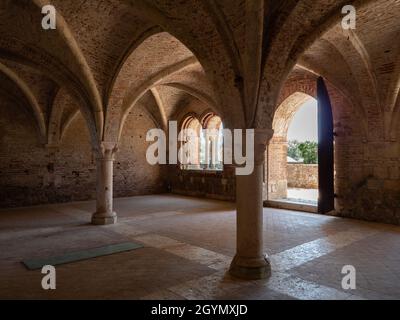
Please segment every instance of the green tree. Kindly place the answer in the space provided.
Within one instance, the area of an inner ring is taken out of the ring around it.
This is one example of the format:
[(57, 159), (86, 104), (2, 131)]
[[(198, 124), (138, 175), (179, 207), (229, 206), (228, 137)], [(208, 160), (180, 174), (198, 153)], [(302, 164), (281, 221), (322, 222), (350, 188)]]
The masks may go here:
[(303, 160), (305, 164), (317, 164), (318, 162), (318, 143), (309, 141), (304, 142), (300, 142), (296, 140), (293, 140), (288, 142), (288, 156), (292, 158), (297, 161)]
[(300, 153), (302, 158), (304, 159), (304, 163), (307, 164), (317, 164), (318, 162), (318, 146), (317, 142), (306, 141), (299, 144), (298, 147)]
[(297, 161), (299, 161), (302, 157), (299, 148), (299, 144), (300, 144), (297, 140), (293, 140), (288, 142), (288, 156)]

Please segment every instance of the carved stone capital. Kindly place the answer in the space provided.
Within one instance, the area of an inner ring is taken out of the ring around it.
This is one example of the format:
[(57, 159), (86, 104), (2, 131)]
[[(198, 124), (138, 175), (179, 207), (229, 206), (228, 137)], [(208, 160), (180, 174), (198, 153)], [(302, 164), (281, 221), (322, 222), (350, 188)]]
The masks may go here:
[(258, 165), (264, 163), (265, 159), (265, 154), (267, 146), (272, 138), (275, 132), (271, 129), (254, 129), (254, 152), (255, 164)]
[(114, 142), (102, 142), (100, 145), (100, 150), (99, 150), (97, 159), (101, 161), (114, 161), (115, 155), (118, 150), (117, 144)]

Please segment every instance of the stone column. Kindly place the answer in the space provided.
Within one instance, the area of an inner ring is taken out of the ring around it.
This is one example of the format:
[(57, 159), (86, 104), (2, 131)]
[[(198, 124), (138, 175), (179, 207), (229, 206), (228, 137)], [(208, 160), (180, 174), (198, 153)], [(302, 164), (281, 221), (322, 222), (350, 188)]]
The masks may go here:
[(113, 209), (113, 169), (114, 157), (116, 150), (115, 144), (103, 143), (101, 147), (101, 151), (97, 159), (97, 194), (96, 211), (92, 217), (92, 224), (97, 225), (104, 225), (115, 224), (117, 221), (117, 216)]
[(51, 186), (54, 191), (58, 181), (57, 177), (55, 173), (55, 164), (57, 161), (57, 155), (59, 152), (59, 145), (55, 144), (48, 144), (46, 145), (45, 146), (46, 150), (47, 170), (44, 171), (43, 178), (43, 185), (47, 187)]
[(230, 273), (234, 276), (245, 279), (260, 279), (270, 277), (271, 269), (268, 257), (263, 251), (263, 168), (265, 160), (265, 155), (266, 147), (273, 135), (272, 130), (267, 130), (255, 129), (254, 162), (254, 170), (252, 174), (247, 176), (236, 176), (236, 193), (237, 215), (237, 252), (232, 262), (230, 269)]
[(213, 135), (212, 137), (211, 135), (211, 158), (212, 168), (215, 169), (217, 162), (217, 136)]

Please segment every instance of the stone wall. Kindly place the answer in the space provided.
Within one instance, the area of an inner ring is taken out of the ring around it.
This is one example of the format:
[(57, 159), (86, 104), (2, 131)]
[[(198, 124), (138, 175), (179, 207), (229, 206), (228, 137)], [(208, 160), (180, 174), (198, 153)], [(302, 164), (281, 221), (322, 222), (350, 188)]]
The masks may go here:
[(288, 163), (287, 168), (288, 187), (291, 188), (316, 189), (318, 189), (318, 165), (314, 164), (302, 164)]
[[(82, 117), (78, 116), (70, 126), (58, 148), (47, 148), (39, 144), (37, 132), (31, 117), (20, 107), (0, 99), (0, 207), (10, 207), (94, 199), (96, 190), (96, 161), (89, 142), (88, 130)], [(130, 115), (124, 130), (119, 152), (116, 157), (114, 168), (114, 197), (119, 197), (162, 192), (166, 191), (165, 185), (160, 167), (153, 167), (147, 164), (145, 157), (146, 144), (145, 140), (145, 131), (155, 126), (151, 121), (140, 109), (135, 109), (134, 114)]]
[(125, 125), (114, 165), (114, 197), (126, 197), (146, 194), (163, 193), (167, 191), (167, 187), (164, 170), (163, 166), (152, 166), (147, 163), (146, 156), (147, 147), (152, 143), (146, 142), (146, 135), (148, 130), (157, 127), (143, 109), (135, 107), (130, 114)]
[(172, 193), (190, 196), (202, 197), (230, 201), (234, 201), (236, 197), (235, 190), (236, 182), (233, 168), (225, 168), (224, 171), (206, 171), (186, 170), (182, 170), (177, 166), (170, 166), (169, 183), (170, 181), (169, 188)]
[[(333, 108), (335, 137), (335, 214), (339, 216), (364, 220), (400, 224), (400, 141), (400, 131), (397, 136), (397, 140), (385, 138), (385, 128), (377, 111), (372, 109), (368, 114), (367, 125), (364, 129), (353, 104), (328, 83), (328, 87)], [(275, 136), (268, 147), (268, 151), (266, 155), (266, 186), (263, 198), (272, 200), (286, 196), (287, 168), (288, 166), (286, 162), (287, 148), (285, 137)], [(316, 79), (294, 78), (286, 83), (281, 95), (280, 102), (282, 102), (296, 92), (302, 92), (315, 97)]]
[[(84, 120), (80, 116), (72, 122), (58, 148), (47, 148), (39, 143), (37, 132), (30, 114), (21, 107), (6, 100), (0, 101), (0, 207), (29, 205), (93, 199), (95, 195), (96, 162), (90, 146), (88, 133)], [(335, 174), (336, 214), (345, 217), (400, 224), (400, 142), (386, 139), (378, 128), (383, 124), (373, 118), (377, 116), (371, 113), (368, 124), (371, 134), (365, 135), (350, 103), (330, 87), (332, 103), (334, 111), (335, 145)], [(125, 126), (119, 151), (116, 156), (114, 187), (116, 197), (165, 192), (169, 191), (180, 194), (228, 200), (235, 200), (235, 178), (233, 172), (227, 169), (223, 172), (183, 171), (175, 167), (155, 167), (148, 165), (145, 159), (146, 148), (145, 135), (148, 129), (156, 126), (140, 107), (134, 109)], [(266, 160), (266, 191), (278, 197), (284, 192), (287, 180), (286, 143), (282, 137), (274, 137), (268, 148)]]
[(264, 194), (263, 196), (264, 200), (272, 200), (283, 199), (287, 197), (287, 142), (285, 137), (274, 136), (271, 140), (267, 148), (266, 154), (265, 169), (265, 177)]
[(385, 128), (380, 119), (379, 113), (375, 111), (368, 114), (367, 124), (368, 128), (362, 128), (360, 119), (354, 111), (354, 107), (331, 87), (330, 92), (334, 112), (335, 138), (335, 192), (337, 196), (336, 201), (336, 214), (345, 217), (396, 224), (400, 224), (400, 143), (396, 141), (390, 141), (384, 137)]

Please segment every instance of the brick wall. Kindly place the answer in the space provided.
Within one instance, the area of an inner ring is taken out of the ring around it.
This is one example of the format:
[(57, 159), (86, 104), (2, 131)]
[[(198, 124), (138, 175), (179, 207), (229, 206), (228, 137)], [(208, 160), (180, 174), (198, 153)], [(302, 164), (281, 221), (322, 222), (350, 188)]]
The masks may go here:
[[(40, 145), (37, 138), (37, 132), (30, 115), (17, 105), (1, 100), (0, 105), (0, 207), (17, 206), (91, 199), (95, 198), (95, 174), (96, 164), (89, 142), (88, 133), (83, 119), (79, 117), (71, 124), (58, 149), (47, 149)], [(400, 224), (400, 143), (396, 141), (389, 141), (375, 132), (382, 132), (381, 123), (375, 119), (376, 113), (369, 114), (369, 127), (379, 126), (375, 129), (371, 128), (372, 136), (365, 134), (360, 126), (360, 122), (350, 103), (330, 87), (331, 98), (334, 110), (335, 144), (335, 174), (336, 212), (339, 216)], [(116, 157), (114, 186), (116, 197), (163, 192), (169, 190), (176, 193), (229, 200), (235, 199), (235, 179), (233, 173), (228, 170), (223, 172), (202, 172), (182, 171), (174, 167), (153, 167), (146, 164), (145, 157), (147, 145), (144, 140), (147, 130), (154, 127), (153, 123), (140, 108), (135, 108), (125, 125), (119, 152)], [(269, 155), (266, 159), (266, 192), (277, 195), (284, 190), (287, 181), (286, 172), (286, 151), (285, 140), (275, 137), (268, 148)], [(274, 170), (267, 164), (278, 159)]]
[(310, 164), (301, 164), (287, 163), (287, 175), (288, 181), (287, 179), (288, 187), (291, 188), (315, 189), (318, 189), (318, 165)]
[[(334, 116), (335, 144), (335, 192), (337, 196), (335, 207), (337, 216), (390, 223), (400, 224), (400, 142), (384, 139), (384, 128), (378, 112), (369, 112), (367, 121), (368, 129), (363, 129), (360, 119), (360, 115), (356, 112), (354, 106), (334, 88), (328, 84)], [(287, 170), (285, 142), (284, 137), (274, 137), (268, 148), (266, 167), (266, 174), (267, 182), (264, 198), (269, 191), (269, 199), (275, 199), (284, 195)], [(295, 92), (302, 92), (312, 95), (315, 90), (315, 79), (294, 79), (286, 84), (281, 95), (281, 102)]]
[(224, 171), (206, 171), (182, 170), (177, 166), (170, 166), (169, 183), (170, 181), (169, 187), (170, 191), (177, 194), (223, 200), (230, 201), (234, 201), (236, 197), (235, 190), (236, 185), (235, 181), (234, 169), (226, 167)]
[[(89, 143), (89, 135), (82, 117), (78, 117), (70, 126), (63, 139), (59, 148), (46, 148), (39, 144), (35, 128), (31, 117), (21, 108), (2, 100), (0, 104), (0, 207), (26, 206), (40, 204), (94, 199), (96, 187), (96, 162)], [(129, 118), (124, 130), (123, 137), (114, 167), (114, 193), (116, 197), (162, 192), (166, 190), (160, 167), (149, 166), (145, 160), (145, 152), (146, 146), (144, 133), (155, 125), (140, 110), (136, 110)]]
[(274, 136), (270, 142), (268, 146), (266, 154), (265, 171), (264, 200), (275, 200), (285, 198), (287, 197), (287, 142), (285, 137)]

